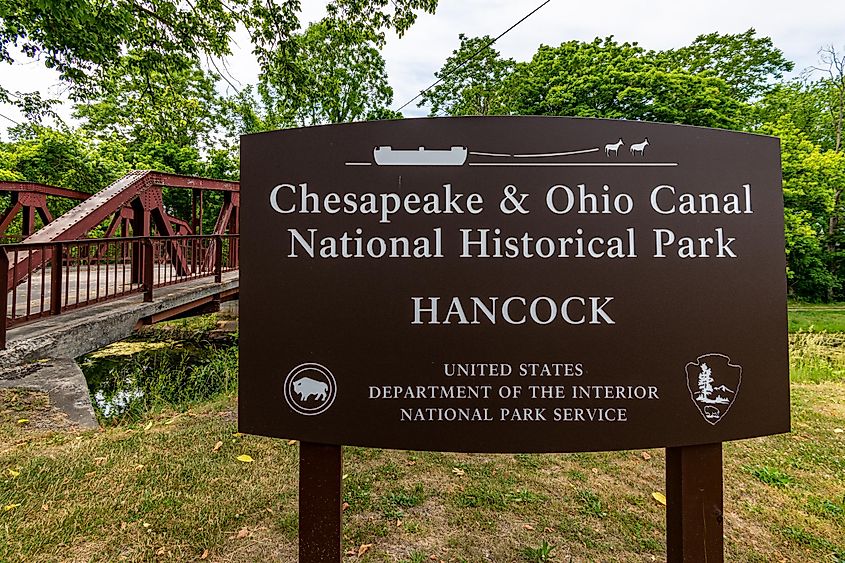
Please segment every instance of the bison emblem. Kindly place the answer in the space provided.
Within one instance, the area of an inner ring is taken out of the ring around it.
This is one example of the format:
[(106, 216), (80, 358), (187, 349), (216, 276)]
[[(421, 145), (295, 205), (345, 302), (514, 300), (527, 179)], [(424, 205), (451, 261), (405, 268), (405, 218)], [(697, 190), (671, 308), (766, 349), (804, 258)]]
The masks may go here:
[(320, 400), (325, 401), (327, 397), (328, 390), (328, 386), (326, 383), (312, 379), (308, 377), (304, 377), (293, 382), (293, 389), (300, 397), (301, 401), (306, 401), (313, 396)]
[(284, 399), (291, 410), (301, 415), (310, 416), (322, 414), (334, 403), (337, 393), (337, 386), (335, 378), (329, 369), (322, 365), (315, 363), (304, 363), (295, 367), (290, 371), (285, 379), (283, 387)]

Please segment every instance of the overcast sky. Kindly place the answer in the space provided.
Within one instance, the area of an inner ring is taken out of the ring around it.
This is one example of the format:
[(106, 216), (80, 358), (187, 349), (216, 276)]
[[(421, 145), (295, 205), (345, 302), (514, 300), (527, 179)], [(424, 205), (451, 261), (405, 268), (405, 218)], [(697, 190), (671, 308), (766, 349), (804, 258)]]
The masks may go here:
[[(619, 41), (637, 42), (647, 49), (665, 49), (689, 44), (697, 35), (711, 32), (740, 33), (753, 26), (760, 36), (769, 36), (800, 71), (818, 62), (818, 49), (826, 44), (845, 51), (845, 0), (766, 1), (718, 0), (691, 2), (678, 0), (602, 1), (575, 2), (564, 0), (552, 0), (549, 4), (502, 38), (495, 46), (504, 56), (520, 60), (528, 60), (540, 44), (555, 45), (571, 39), (587, 41), (612, 34)], [(401, 106), (434, 80), (433, 75), (458, 45), (458, 34), (496, 36), (540, 4), (543, 0), (442, 0), (435, 15), (423, 15), (403, 38), (391, 37), (384, 53), (390, 82), (394, 89), (394, 108)], [(27, 91), (40, 90), (47, 96), (61, 97), (63, 90), (55, 74), (36, 62), (0, 66), (0, 83), (13, 90)], [(255, 83), (257, 72), (246, 35), (241, 32), (236, 38), (236, 53), (227, 61), (233, 76), (240, 84)], [(303, 0), (302, 22), (316, 21), (324, 14), (323, 0)], [(406, 116), (425, 115), (428, 111), (413, 104), (403, 110)], [(19, 121), (21, 116), (12, 108), (0, 105), (0, 114)], [(6, 119), (0, 118), (0, 130), (11, 123)], [(69, 107), (59, 113), (69, 117)]]

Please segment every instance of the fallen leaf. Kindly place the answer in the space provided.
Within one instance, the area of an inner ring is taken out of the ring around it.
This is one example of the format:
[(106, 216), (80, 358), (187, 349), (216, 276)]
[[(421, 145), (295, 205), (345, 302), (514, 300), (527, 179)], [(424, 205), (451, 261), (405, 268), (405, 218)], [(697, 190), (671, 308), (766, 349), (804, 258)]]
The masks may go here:
[(153, 421), (149, 421), (144, 427), (144, 430), (147, 431), (151, 429), (153, 425)]
[(342, 476), (342, 480), (346, 480), (348, 476), (348, 474), (343, 474)]
[(251, 456), (244, 454), (237, 456), (236, 460), (246, 463), (252, 463), (254, 460)]
[(249, 535), (249, 531), (247, 527), (243, 527), (245, 528), (240, 529), (237, 534), (236, 537), (238, 539), (242, 539), (248, 536)]
[(42, 508), (42, 510), (46, 512), (49, 511), (49, 505), (47, 504), (43, 504), (41, 508)]
[(200, 559), (203, 560), (207, 559), (209, 554), (209, 550), (208, 549), (204, 549), (201, 555)]
[(25, 418), (22, 418), (17, 420), (17, 424), (22, 425), (22, 424), (26, 424), (30, 421), (29, 420)]
[(212, 450), (212, 452), (216, 452), (222, 447), (223, 443), (222, 441), (217, 441), (213, 447)]
[(652, 457), (648, 452), (644, 451), (641, 454), (642, 458), (645, 460), (650, 460)]
[(523, 527), (523, 529), (531, 531), (535, 530), (534, 529), (534, 527), (532, 525), (528, 524), (524, 524)]
[(14, 478), (18, 477), (20, 474), (20, 472), (18, 471), (12, 470), (14, 469), (9, 468), (8, 471), (9, 474)]
[(832, 431), (835, 433), (841, 433), (845, 432), (845, 430), (844, 430), (840, 428), (836, 428)]
[(457, 467), (453, 467), (452, 471), (454, 475), (461, 476), (465, 475), (465, 471)]
[(173, 418), (165, 422), (165, 425), (171, 425), (176, 421), (176, 417)]
[(9, 511), (14, 509), (17, 507), (21, 506), (21, 504), (19, 503), (16, 503), (12, 504), (4, 505), (3, 509), (5, 510), (3, 511)]
[(146, 522), (143, 522), (142, 524), (144, 528), (149, 528), (150, 526), (150, 524)]
[(360, 557), (361, 556), (365, 553), (371, 548), (373, 544), (362, 544), (358, 549), (357, 555)]
[(407, 464), (409, 466), (414, 466), (416, 463), (416, 461), (410, 460), (412, 461), (408, 461)]
[(402, 521), (401, 519), (397, 519), (396, 523), (396, 527), (401, 527), (402, 525)]
[(659, 492), (653, 492), (651, 496), (661, 504), (665, 506), (666, 504), (666, 498), (664, 494)]
[(342, 505), (342, 511), (344, 511), (348, 509), (350, 505), (346, 502), (345, 501)]
[(287, 443), (287, 445), (293, 445), (297, 443), (297, 441), (295, 440), (288, 440)]

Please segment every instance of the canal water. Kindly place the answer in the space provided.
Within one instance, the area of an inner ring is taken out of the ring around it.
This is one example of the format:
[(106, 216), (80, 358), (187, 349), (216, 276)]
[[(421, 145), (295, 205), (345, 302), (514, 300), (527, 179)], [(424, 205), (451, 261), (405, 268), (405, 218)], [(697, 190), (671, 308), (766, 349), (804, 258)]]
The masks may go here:
[(92, 402), (98, 417), (104, 424), (136, 420), (152, 409), (163, 407), (181, 409), (225, 393), (236, 392), (238, 361), (237, 333), (219, 329), (214, 317), (210, 316), (159, 325), (143, 331), (129, 339), (111, 345), (77, 360), (87, 380)]

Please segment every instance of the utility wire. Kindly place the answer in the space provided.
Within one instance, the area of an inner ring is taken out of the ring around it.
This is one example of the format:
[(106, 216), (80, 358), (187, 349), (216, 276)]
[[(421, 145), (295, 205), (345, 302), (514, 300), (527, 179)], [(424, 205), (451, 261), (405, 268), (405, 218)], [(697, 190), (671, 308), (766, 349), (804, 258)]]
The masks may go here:
[[(499, 39), (515, 28), (551, 1), (552, 0), (546, 0), (529, 13), (523, 17), (499, 35), (482, 46), (459, 64), (450, 74), (454, 74), (456, 72), (473, 59), (485, 49), (493, 44)], [(430, 85), (400, 107), (396, 111), (400, 111), (423, 95), (428, 91), (437, 85), (445, 79), (447, 75), (443, 75)]]
[(16, 125), (21, 125), (19, 122), (3, 114), (0, 114), (0, 118), (1, 117), (15, 124)]

